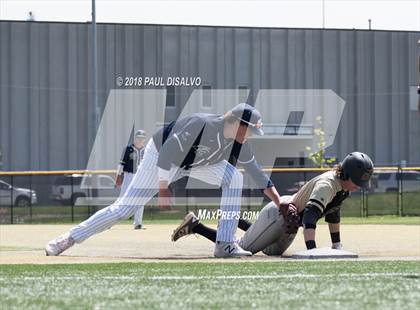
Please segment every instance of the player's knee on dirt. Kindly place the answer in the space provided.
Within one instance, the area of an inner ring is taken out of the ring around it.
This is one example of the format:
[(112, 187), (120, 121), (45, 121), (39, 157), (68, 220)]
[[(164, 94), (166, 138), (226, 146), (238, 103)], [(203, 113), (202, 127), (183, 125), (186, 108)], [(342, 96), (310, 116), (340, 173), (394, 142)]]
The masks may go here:
[(286, 250), (287, 250), (294, 240), (296, 236), (296, 234), (282, 234), (276, 241), (264, 249), (262, 252), (267, 255), (272, 256), (279, 256), (283, 255)]
[[(280, 216), (279, 211), (277, 207), (274, 203), (270, 203), (262, 209), (257, 220), (247, 231), (240, 241), (240, 245), (246, 250), (256, 253), (263, 250), (272, 244), (277, 240), (284, 238), (288, 235), (286, 232), (287, 227), (285, 222), (282, 216)], [(287, 248), (290, 243), (285, 247)]]

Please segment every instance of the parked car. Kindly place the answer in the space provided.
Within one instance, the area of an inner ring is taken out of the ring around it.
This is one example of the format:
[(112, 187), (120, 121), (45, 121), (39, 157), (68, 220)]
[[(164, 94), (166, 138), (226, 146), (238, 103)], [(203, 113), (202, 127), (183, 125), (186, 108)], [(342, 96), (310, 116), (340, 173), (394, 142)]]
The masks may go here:
[(35, 191), (29, 189), (12, 186), (6, 182), (0, 180), (0, 205), (5, 206), (10, 206), (12, 198), (13, 196), (13, 202), (15, 206), (20, 207), (28, 207), (31, 203), (36, 205), (37, 201), (37, 195)]
[(51, 199), (61, 202), (63, 204), (68, 205), (72, 203), (75, 203), (78, 198), (89, 197), (111, 197), (116, 198), (119, 194), (119, 189), (115, 187), (115, 182), (113, 178), (108, 175), (97, 174), (91, 175), (74, 174), (70, 175), (65, 175), (56, 179), (52, 188)]
[(397, 192), (400, 180), (402, 179), (402, 190), (405, 192), (411, 192), (420, 191), (420, 172), (416, 171), (404, 171), (400, 172), (393, 170), (387, 171), (379, 171), (374, 173), (372, 177), (371, 183), (371, 187), (372, 191), (377, 192)]

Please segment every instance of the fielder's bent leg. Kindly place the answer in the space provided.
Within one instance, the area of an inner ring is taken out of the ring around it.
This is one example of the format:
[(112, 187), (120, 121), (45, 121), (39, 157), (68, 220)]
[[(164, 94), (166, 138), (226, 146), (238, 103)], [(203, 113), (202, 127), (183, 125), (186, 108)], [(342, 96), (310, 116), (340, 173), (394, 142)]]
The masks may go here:
[(216, 236), (215, 257), (249, 256), (251, 253), (242, 249), (235, 241), (235, 234), (238, 226), (238, 222), (240, 215), (243, 181), (243, 176), (235, 167), (226, 161), (222, 161), (216, 164), (191, 169), (190, 177), (215, 185), (221, 186), (222, 190), (222, 194), (220, 207), (222, 214), (220, 219)]
[(243, 182), (243, 175), (233, 166), (227, 163), (221, 185), (222, 191), (221, 205), (222, 215), (219, 222), (216, 240), (224, 242), (234, 242), (240, 213)]
[(243, 175), (232, 165), (226, 161), (222, 161), (216, 164), (191, 169), (190, 178), (198, 179), (207, 183), (219, 186), (222, 188), (222, 194), (220, 206), (222, 213), (219, 223), (217, 235), (217, 241), (230, 242), (234, 242), (236, 230), (238, 226), (238, 221), (240, 213), (243, 182)]
[(222, 187), (222, 194), (220, 206), (222, 213), (221, 217), (219, 221), (217, 236), (217, 241), (228, 242), (234, 242), (240, 213), (243, 182), (243, 175), (232, 165), (226, 161), (221, 161), (220, 163), (191, 169), (190, 178), (197, 179), (207, 183), (216, 185)]

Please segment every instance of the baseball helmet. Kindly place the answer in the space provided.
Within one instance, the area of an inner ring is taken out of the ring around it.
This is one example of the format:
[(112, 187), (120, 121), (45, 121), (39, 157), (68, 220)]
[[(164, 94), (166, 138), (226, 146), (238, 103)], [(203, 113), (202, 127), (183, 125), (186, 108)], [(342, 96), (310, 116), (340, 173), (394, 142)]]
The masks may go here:
[(353, 152), (348, 154), (341, 163), (342, 171), (343, 169), (342, 175), (342, 179), (346, 180), (350, 179), (353, 183), (363, 188), (367, 187), (371, 176), (373, 172), (374, 166), (372, 161), (369, 156), (363, 153), (359, 152)]
[(231, 111), (232, 115), (238, 119), (242, 123), (247, 125), (251, 130), (255, 134), (259, 136), (265, 135), (262, 129), (262, 117), (259, 111), (254, 107), (246, 103), (242, 103), (235, 106)]
[(146, 136), (146, 131), (144, 130), (137, 130), (135, 134), (135, 138), (145, 138)]

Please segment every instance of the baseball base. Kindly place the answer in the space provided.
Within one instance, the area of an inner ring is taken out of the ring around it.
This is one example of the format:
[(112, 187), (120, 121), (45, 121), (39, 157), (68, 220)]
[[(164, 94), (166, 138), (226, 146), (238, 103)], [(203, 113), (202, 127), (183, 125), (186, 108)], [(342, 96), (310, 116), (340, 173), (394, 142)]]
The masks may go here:
[(309, 250), (300, 251), (293, 254), (291, 257), (295, 259), (331, 259), (352, 258), (358, 258), (358, 254), (351, 252), (343, 250), (337, 250), (326, 247), (324, 248), (317, 248)]

